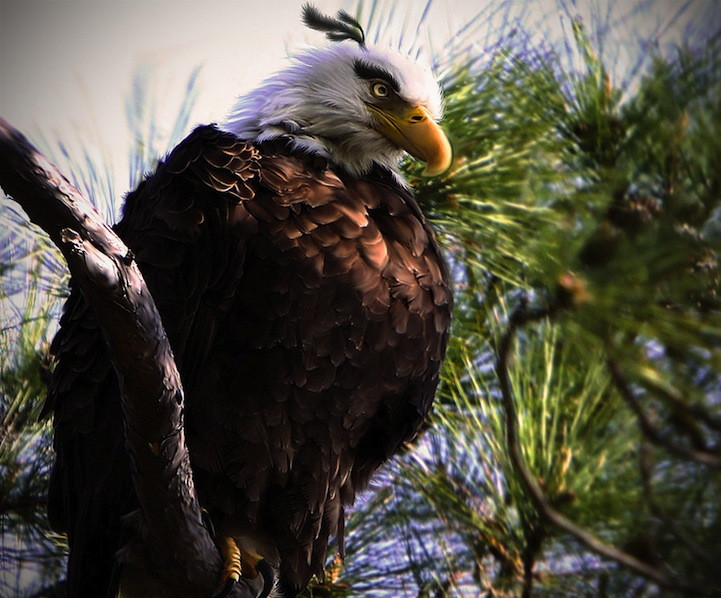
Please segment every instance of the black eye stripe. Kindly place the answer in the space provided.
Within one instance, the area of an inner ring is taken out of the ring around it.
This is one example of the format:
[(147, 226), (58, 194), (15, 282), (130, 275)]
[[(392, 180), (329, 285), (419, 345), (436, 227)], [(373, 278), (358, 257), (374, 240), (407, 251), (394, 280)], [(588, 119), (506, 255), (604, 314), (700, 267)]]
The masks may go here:
[(389, 72), (381, 67), (376, 66), (364, 61), (357, 59), (354, 63), (354, 71), (359, 78), (366, 80), (379, 79), (387, 83), (396, 93), (400, 93), (400, 85), (397, 79)]

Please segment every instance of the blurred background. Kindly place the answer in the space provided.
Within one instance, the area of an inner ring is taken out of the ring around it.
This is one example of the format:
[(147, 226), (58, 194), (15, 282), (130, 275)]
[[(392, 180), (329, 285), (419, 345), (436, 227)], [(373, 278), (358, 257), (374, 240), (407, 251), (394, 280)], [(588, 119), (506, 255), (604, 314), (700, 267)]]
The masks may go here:
[[(721, 4), (709, 1), (344, 1), (315, 3), (325, 13), (344, 8), (358, 17), (372, 43), (389, 44), (432, 64), (446, 92), (446, 126), (454, 148), (452, 171), (438, 179), (424, 180), (410, 159), (403, 169), (433, 223), (454, 272), (457, 306), (451, 347), (431, 424), (412, 446), (386, 468), (350, 515), (345, 565), (329, 554), (327, 575), (308, 591), (312, 596), (596, 596), (719, 595), (721, 547), (721, 328), (718, 262), (721, 189)], [(196, 124), (221, 121), (236, 98), (282, 67), (289, 53), (326, 40), (300, 24), (301, 1), (6, 1), (0, 2), (0, 114), (37, 144), (112, 222), (126, 193)], [(51, 423), (40, 417), (51, 361), (47, 349), (67, 290), (68, 275), (58, 252), (9, 199), (0, 204), (0, 596), (62, 596), (64, 539), (48, 529), (43, 508), (51, 460)]]

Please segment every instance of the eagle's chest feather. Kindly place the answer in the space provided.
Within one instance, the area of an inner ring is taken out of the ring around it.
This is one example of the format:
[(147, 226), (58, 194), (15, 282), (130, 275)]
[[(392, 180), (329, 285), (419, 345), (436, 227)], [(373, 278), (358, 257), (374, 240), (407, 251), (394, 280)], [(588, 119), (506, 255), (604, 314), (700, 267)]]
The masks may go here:
[[(411, 194), (380, 168), (363, 178), (354, 178), (309, 156), (293, 154), (282, 142), (256, 146), (208, 127), (199, 129), (173, 152), (149, 184), (127, 200), (128, 242), (136, 253), (162, 315), (186, 387), (188, 440), (196, 461), (209, 469), (265, 464), (259, 471), (288, 472), (297, 456), (315, 446), (358, 456), (378, 435), (388, 439), (388, 445), (374, 447), (374, 468), (417, 431), (432, 401), (449, 328), (451, 303), (448, 274), (431, 230)], [(236, 471), (231, 473), (239, 487), (251, 482)], [(323, 470), (332, 454), (322, 450)]]
[[(257, 419), (259, 426), (276, 431), (290, 443), (285, 452), (292, 452), (308, 439), (313, 421), (329, 422), (318, 434), (332, 436), (335, 425), (337, 450), (353, 448), (359, 443), (379, 409), (405, 419), (409, 410), (415, 413), (414, 422), (418, 422), (429, 408), (446, 339), (450, 313), (450, 290), (432, 233), (403, 195), (386, 186), (355, 180), (342, 180), (328, 170), (321, 180), (323, 193), (293, 193), (273, 192), (273, 173), (268, 174), (270, 190), (261, 189), (252, 201), (235, 207), (229, 219), (236, 222), (242, 238), (247, 236), (242, 230), (249, 226), (255, 231), (243, 250), (242, 277), (208, 362), (214, 365), (209, 375), (216, 389), (243, 389), (218, 398), (215, 409)], [(224, 420), (235, 430), (235, 418)], [(275, 439), (261, 439), (273, 445)]]

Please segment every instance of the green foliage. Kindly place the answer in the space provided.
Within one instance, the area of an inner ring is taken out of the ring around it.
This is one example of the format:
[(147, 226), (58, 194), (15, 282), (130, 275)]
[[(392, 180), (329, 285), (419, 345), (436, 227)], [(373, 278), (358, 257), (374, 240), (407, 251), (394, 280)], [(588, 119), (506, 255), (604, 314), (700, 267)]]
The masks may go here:
[(37, 580), (57, 578), (61, 574), (66, 545), (65, 538), (50, 531), (45, 512), (49, 474), (52, 461), (50, 422), (40, 416), (49, 374), (47, 344), (49, 326), (52, 320), (48, 306), (35, 306), (39, 295), (36, 276), (31, 278), (27, 304), (22, 319), (16, 328), (4, 328), (0, 334), (0, 449), (0, 521), (2, 525), (3, 576), (0, 582), (0, 591), (10, 593), (28, 576)]

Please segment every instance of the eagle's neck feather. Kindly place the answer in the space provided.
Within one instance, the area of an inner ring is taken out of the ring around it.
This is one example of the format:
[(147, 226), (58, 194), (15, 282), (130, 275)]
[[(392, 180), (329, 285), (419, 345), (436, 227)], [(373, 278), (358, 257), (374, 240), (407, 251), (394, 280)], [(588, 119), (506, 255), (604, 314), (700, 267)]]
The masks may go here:
[(219, 127), (242, 138), (261, 142), (281, 137), (289, 138), (294, 148), (320, 156), (339, 165), (351, 175), (361, 176), (371, 171), (375, 163), (394, 173), (400, 184), (406, 185), (397, 167), (404, 152), (369, 126), (367, 107), (353, 95), (356, 82), (353, 73), (341, 68), (333, 68), (334, 55), (327, 52), (303, 54), (288, 68), (263, 83), (257, 88), (239, 99), (229, 116)]

